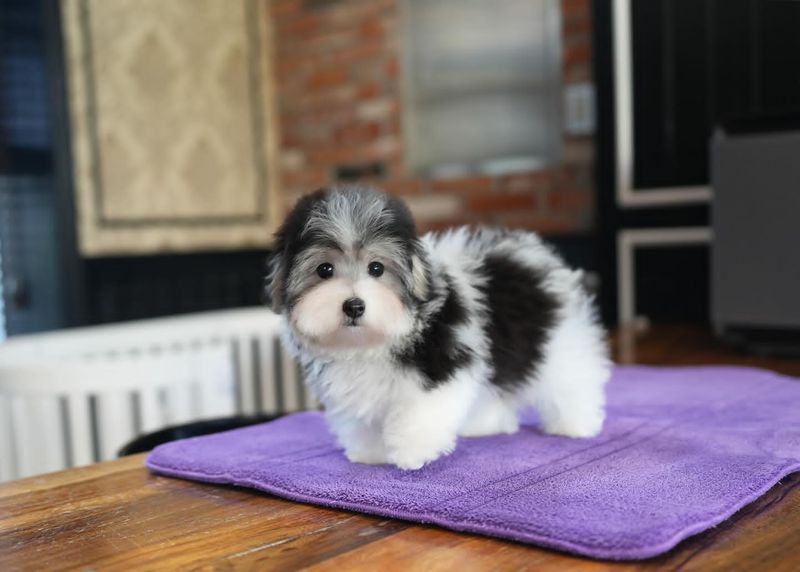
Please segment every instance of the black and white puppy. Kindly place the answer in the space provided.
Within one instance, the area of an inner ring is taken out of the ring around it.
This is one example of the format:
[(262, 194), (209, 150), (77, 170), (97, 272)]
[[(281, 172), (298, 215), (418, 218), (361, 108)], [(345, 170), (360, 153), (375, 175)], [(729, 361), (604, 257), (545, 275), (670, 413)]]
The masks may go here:
[(285, 316), (284, 342), (303, 365), (309, 387), (324, 406), (330, 426), (351, 462), (393, 464), (403, 469), (416, 469), (454, 450), (458, 436), (479, 436), (518, 431), (518, 410), (531, 403), (538, 409), (544, 432), (572, 437), (594, 437), (604, 422), (604, 388), (610, 369), (604, 333), (597, 321), (591, 299), (581, 286), (581, 273), (567, 268), (561, 259), (532, 232), (463, 228), (418, 237), (410, 212), (401, 200), (366, 187), (338, 186), (302, 197), (277, 233), (266, 286), (273, 309)]

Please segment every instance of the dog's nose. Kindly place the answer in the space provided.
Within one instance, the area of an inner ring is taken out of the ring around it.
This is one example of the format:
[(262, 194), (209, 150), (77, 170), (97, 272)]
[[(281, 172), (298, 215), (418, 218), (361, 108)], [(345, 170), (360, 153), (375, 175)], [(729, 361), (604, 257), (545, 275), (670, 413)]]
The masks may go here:
[(363, 315), (365, 311), (365, 304), (363, 300), (355, 297), (345, 300), (343, 304), (343, 312), (349, 317), (355, 319)]

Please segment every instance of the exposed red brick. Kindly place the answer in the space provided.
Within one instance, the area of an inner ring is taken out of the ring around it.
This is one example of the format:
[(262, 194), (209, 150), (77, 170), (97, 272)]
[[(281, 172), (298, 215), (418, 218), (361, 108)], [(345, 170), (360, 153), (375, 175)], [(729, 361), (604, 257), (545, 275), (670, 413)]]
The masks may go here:
[(328, 126), (326, 127), (341, 125), (355, 120), (355, 115), (353, 107), (344, 107), (342, 108), (298, 109), (288, 108), (286, 112), (282, 113), (281, 120), (282, 126), (288, 124), (294, 123), (300, 125), (307, 125), (312, 124), (316, 126)]
[(398, 112), (389, 117), (385, 123), (385, 133), (394, 135), (401, 138), (403, 131), (403, 121), (402, 114), (398, 111)]
[[(415, 178), (414, 175), (409, 172), (408, 166), (403, 158), (396, 155), (395, 157), (387, 158), (384, 162), (387, 168), (388, 176), (384, 184), (391, 184), (396, 179), (402, 180), (406, 179)], [(424, 189), (429, 189), (429, 182), (425, 179), (418, 179)]]
[(340, 66), (356, 64), (362, 64), (376, 58), (384, 53), (384, 46), (379, 43), (362, 43), (352, 47), (335, 52), (331, 57), (331, 65)]
[(399, 156), (403, 149), (403, 142), (398, 138), (392, 135), (385, 135), (372, 142), (371, 147), (372, 154), (375, 158), (386, 159)]
[(309, 73), (309, 67), (301, 66), (294, 62), (278, 62), (275, 67), (275, 76), (278, 82), (277, 89), (280, 92), (285, 92), (295, 88), (291, 84), (296, 82), (297, 78), (300, 78)]
[(307, 14), (300, 17), (292, 19), (287, 21), (284, 27), (284, 33), (295, 36), (306, 37), (313, 35), (320, 30), (320, 23), (318, 17), (312, 14)]
[(397, 113), (398, 107), (398, 102), (392, 98), (383, 98), (368, 100), (360, 103), (355, 111), (356, 116), (362, 119), (369, 120), (382, 120), (388, 118)]
[(587, 42), (582, 42), (569, 46), (565, 46), (563, 66), (571, 66), (590, 62), (591, 58), (591, 45)]
[(444, 231), (455, 227), (475, 225), (475, 220), (465, 217), (464, 218), (440, 220), (436, 221), (426, 221), (418, 224), (418, 230), (420, 233)]
[(364, 100), (373, 98), (381, 94), (381, 87), (379, 83), (374, 81), (370, 81), (362, 85), (358, 88), (357, 95), (358, 98)]
[(274, 17), (285, 17), (289, 15), (298, 13), (301, 5), (302, 0), (272, 0), (271, 5), (271, 11)]
[(375, 140), (380, 136), (381, 130), (381, 125), (376, 122), (368, 122), (364, 123), (353, 123), (342, 127), (336, 130), (335, 136), (337, 141), (343, 143), (352, 143), (371, 142)]
[(359, 27), (359, 32), (362, 37), (368, 40), (381, 39), (385, 36), (385, 25), (379, 17), (372, 17), (364, 20)]
[(562, 0), (561, 4), (562, 10), (562, 18), (567, 19), (578, 16), (581, 16), (591, 14), (591, 0)]
[(385, 70), (387, 75), (390, 79), (396, 79), (399, 73), (399, 58), (393, 55), (387, 62), (385, 66)]
[(286, 122), (282, 127), (281, 132), (284, 145), (296, 148), (301, 148), (328, 142), (332, 139), (334, 127), (330, 125), (320, 124), (316, 124), (312, 122), (299, 122)]
[(592, 139), (588, 137), (570, 137), (565, 140), (563, 152), (563, 161), (566, 165), (581, 164), (591, 164), (594, 154), (594, 147)]
[(411, 195), (421, 193), (426, 187), (425, 182), (417, 178), (391, 178), (384, 181), (381, 184), (382, 189), (391, 194), (398, 195)]
[(296, 133), (288, 132), (282, 129), (280, 133), (280, 144), (281, 148), (293, 148), (298, 147), (302, 145), (302, 138), (297, 135)]
[(306, 167), (305, 160), (305, 155), (302, 151), (288, 147), (284, 147), (280, 156), (280, 167), (285, 171), (298, 171)]
[(357, 29), (357, 24), (362, 21), (370, 17), (377, 16), (393, 16), (396, 11), (398, 0), (345, 0), (334, 3), (325, 10), (318, 13), (324, 16), (326, 25), (333, 27), (340, 27), (350, 29)]
[(565, 67), (562, 76), (565, 84), (577, 83), (591, 81), (592, 77), (592, 71), (589, 62), (584, 63), (578, 63)]
[[(410, 172), (405, 157), (400, 83), (402, 42), (398, 10), (400, 0), (340, 0), (313, 8), (302, 0), (271, 0), (271, 8), (280, 131), (282, 189), (289, 205), (298, 196), (331, 182), (337, 166), (382, 161), (386, 175), (369, 180), (388, 192), (409, 198), (420, 209), (426, 193), (457, 197), (464, 207), (456, 216), (451, 212), (426, 210), (419, 225), (422, 230), (439, 230), (463, 224), (502, 224), (556, 235), (590, 228), (592, 220), (592, 141), (588, 138), (565, 137), (564, 165), (534, 172), (493, 177), (481, 176), (431, 180)], [(562, 0), (563, 78), (568, 83), (591, 81), (591, 0)]]
[[(295, 115), (304, 115), (328, 111), (335, 112), (351, 110), (358, 100), (356, 94), (356, 87), (349, 82), (345, 84), (321, 90), (304, 90), (292, 97), (293, 91), (280, 91), (283, 98), (281, 109), (288, 114)], [(348, 122), (352, 116), (348, 115)]]
[(560, 235), (572, 233), (579, 229), (578, 224), (573, 218), (557, 216), (544, 216), (540, 214), (517, 213), (505, 214), (495, 219), (496, 224), (511, 228), (531, 230), (544, 235)]
[(360, 41), (359, 37), (349, 31), (331, 31), (322, 25), (319, 33), (311, 37), (302, 37), (284, 33), (278, 33), (275, 42), (276, 55), (280, 58), (290, 56), (311, 58), (317, 61), (324, 59), (337, 52), (357, 45)]
[(591, 37), (592, 27), (592, 23), (590, 17), (587, 15), (583, 17), (574, 17), (565, 19), (563, 25), (563, 32), (566, 37), (583, 37), (587, 38)]
[(566, 167), (562, 167), (561, 169), (554, 170), (553, 175), (553, 184), (552, 189), (556, 191), (573, 188), (577, 186), (577, 179), (574, 172)]
[(574, 163), (570, 165), (566, 165), (554, 173), (555, 189), (561, 189), (587, 191), (593, 188), (594, 181), (593, 170), (590, 163), (588, 162), (580, 163)]
[(434, 191), (441, 192), (475, 192), (479, 193), (491, 191), (493, 189), (495, 180), (493, 178), (484, 176), (475, 176), (471, 177), (448, 179), (439, 179), (432, 181), (432, 187)]
[(361, 162), (370, 158), (368, 148), (364, 149), (356, 147), (332, 146), (327, 146), (308, 149), (308, 161), (313, 164), (321, 165), (328, 167), (343, 163), (356, 163)]
[(470, 209), (476, 212), (509, 211), (523, 210), (524, 211), (532, 211), (536, 209), (537, 205), (536, 195), (530, 194), (496, 194), (484, 194), (470, 197), (468, 204)]
[(315, 90), (327, 88), (344, 84), (347, 80), (347, 74), (345, 70), (341, 68), (333, 68), (320, 70), (311, 75), (307, 82), (307, 87), (310, 89)]
[(550, 211), (561, 211), (568, 210), (573, 211), (590, 209), (593, 204), (593, 194), (591, 190), (587, 189), (575, 190), (577, 189), (551, 191), (547, 196), (547, 206)]
[(552, 185), (552, 172), (547, 169), (528, 173), (518, 173), (511, 175), (504, 176), (499, 179), (499, 185), (502, 190), (510, 192), (528, 192), (542, 190), (548, 190)]
[(326, 172), (322, 171), (300, 170), (302, 171), (290, 172), (284, 171), (281, 176), (281, 181), (284, 186), (290, 188), (304, 188), (310, 191), (318, 188), (324, 185), (328, 182), (329, 176)]

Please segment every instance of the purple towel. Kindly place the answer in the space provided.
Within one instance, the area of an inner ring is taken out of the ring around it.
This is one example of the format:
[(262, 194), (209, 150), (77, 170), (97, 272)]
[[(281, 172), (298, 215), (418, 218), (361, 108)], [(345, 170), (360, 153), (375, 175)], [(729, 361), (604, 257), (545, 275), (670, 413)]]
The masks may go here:
[(523, 428), (515, 435), (460, 439), (456, 452), (417, 471), (405, 472), (392, 467), (350, 464), (335, 444), (319, 412), (298, 413), (267, 424), (161, 445), (148, 457), (147, 466), (159, 473), (196, 480), (250, 487), (293, 500), (439, 525), (447, 528), (505, 538), (605, 559), (639, 559), (663, 553), (685, 538), (717, 524), (771, 488), (781, 477), (800, 469), (800, 381), (757, 369), (726, 367), (659, 368), (618, 366), (610, 383), (608, 419), (602, 435), (585, 441), (543, 435), (537, 430), (535, 416), (527, 414)]

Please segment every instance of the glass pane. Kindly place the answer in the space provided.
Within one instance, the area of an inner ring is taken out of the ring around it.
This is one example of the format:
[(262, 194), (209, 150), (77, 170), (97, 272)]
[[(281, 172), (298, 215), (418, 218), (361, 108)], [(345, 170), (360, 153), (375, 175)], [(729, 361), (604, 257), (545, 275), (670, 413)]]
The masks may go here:
[(423, 172), (460, 164), (472, 170), (484, 170), (488, 163), (509, 159), (527, 159), (529, 163), (541, 164), (557, 160), (560, 153), (560, 25), (559, 2), (551, 0), (406, 0), (406, 130), (412, 167)]

